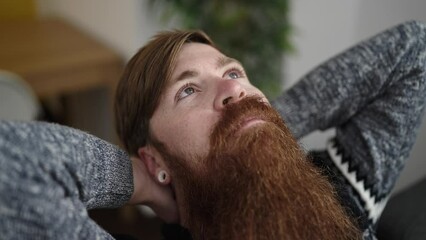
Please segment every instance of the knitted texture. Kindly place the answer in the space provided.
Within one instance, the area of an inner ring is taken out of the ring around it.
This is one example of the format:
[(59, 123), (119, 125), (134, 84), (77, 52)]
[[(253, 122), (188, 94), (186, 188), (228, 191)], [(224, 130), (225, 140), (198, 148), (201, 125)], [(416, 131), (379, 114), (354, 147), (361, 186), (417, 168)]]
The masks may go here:
[(0, 239), (109, 239), (113, 238), (90, 219), (86, 209), (95, 208), (118, 207), (126, 203), (130, 198), (133, 191), (133, 183), (131, 162), (126, 153), (98, 138), (77, 130), (62, 126), (44, 123), (17, 123), (0, 121)]

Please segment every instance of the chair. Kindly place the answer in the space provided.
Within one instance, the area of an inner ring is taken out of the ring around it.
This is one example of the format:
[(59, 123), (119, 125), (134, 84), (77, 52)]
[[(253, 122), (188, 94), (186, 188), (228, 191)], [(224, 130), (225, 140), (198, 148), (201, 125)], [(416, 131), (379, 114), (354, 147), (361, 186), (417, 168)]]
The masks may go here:
[(399, 239), (421, 240), (426, 239), (426, 177), (412, 186), (392, 197), (385, 208), (381, 217), (378, 223), (377, 235), (378, 239), (396, 240)]
[(35, 120), (38, 118), (41, 111), (41, 107), (39, 102), (29, 85), (18, 76), (10, 72), (0, 70), (0, 120), (17, 120), (26, 121)]

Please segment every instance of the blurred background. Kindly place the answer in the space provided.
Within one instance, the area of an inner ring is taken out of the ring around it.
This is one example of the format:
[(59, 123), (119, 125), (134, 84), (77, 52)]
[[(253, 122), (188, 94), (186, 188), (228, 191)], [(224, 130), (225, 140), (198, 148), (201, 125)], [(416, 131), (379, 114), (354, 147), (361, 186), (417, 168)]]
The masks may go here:
[[(113, 125), (112, 105), (115, 87), (124, 65), (136, 51), (158, 31), (174, 28), (201, 28), (209, 34), (228, 55), (235, 56), (249, 66), (255, 83), (273, 98), (281, 91), (292, 86), (302, 76), (317, 65), (354, 44), (387, 28), (405, 21), (414, 19), (426, 22), (426, 0), (383, 0), (365, 1), (315, 0), (219, 1), (188, 0), (184, 1), (138, 0), (0, 0), (0, 119), (41, 120), (56, 122), (84, 130), (111, 142), (118, 144)], [(91, 216), (107, 230), (117, 233), (128, 233), (138, 238), (149, 239), (159, 239), (160, 221), (146, 211), (139, 208), (126, 207), (118, 210), (99, 210), (91, 212)], [(396, 187), (396, 193), (426, 176), (425, 146), (426, 141), (426, 127), (423, 123), (416, 145)], [(334, 133), (330, 130), (324, 133), (315, 132), (301, 141), (307, 149), (325, 147), (325, 139)], [(262, 79), (262, 74), (267, 80)]]

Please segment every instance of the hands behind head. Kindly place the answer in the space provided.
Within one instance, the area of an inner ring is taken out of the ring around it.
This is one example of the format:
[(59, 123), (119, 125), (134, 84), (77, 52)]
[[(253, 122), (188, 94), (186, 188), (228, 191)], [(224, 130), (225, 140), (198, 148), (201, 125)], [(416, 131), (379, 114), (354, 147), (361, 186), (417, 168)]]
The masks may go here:
[(168, 223), (175, 223), (179, 222), (179, 218), (178, 209), (176, 201), (173, 196), (173, 192), (170, 184), (161, 184), (158, 180), (148, 173), (147, 169), (145, 165), (142, 160), (136, 157), (131, 157), (132, 165), (133, 169), (134, 191), (130, 200), (128, 203), (133, 205), (134, 204), (141, 204), (149, 206), (161, 219)]

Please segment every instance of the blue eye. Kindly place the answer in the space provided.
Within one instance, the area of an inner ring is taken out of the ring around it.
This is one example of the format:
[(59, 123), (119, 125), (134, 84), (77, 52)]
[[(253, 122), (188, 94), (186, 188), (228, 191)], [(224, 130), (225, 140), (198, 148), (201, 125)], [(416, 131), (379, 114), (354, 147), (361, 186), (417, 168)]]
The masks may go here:
[(187, 97), (195, 93), (196, 91), (194, 87), (192, 87), (190, 83), (186, 84), (178, 91), (178, 92), (176, 96), (176, 101), (178, 101)]
[(238, 73), (234, 72), (231, 72), (227, 75), (232, 79), (237, 79), (239, 77)]
[(238, 68), (232, 68), (226, 72), (224, 76), (226, 78), (232, 79), (236, 79), (241, 78), (245, 76), (243, 70)]
[(195, 91), (196, 90), (192, 87), (187, 87), (189, 88), (185, 88), (182, 92), (181, 95), (182, 93), (186, 94), (186, 96), (193, 94)]

